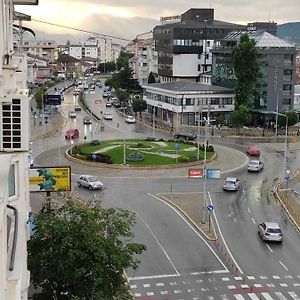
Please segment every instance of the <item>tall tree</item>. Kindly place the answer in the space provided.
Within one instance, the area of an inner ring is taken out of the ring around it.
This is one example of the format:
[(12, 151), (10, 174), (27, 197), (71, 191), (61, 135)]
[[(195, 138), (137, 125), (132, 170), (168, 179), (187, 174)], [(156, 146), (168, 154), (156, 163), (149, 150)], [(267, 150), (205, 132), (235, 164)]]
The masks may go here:
[(242, 34), (238, 45), (234, 48), (232, 53), (233, 61), (234, 72), (237, 79), (237, 84), (235, 88), (235, 107), (237, 108), (241, 105), (251, 108), (253, 104), (254, 97), (255, 85), (259, 76), (259, 62), (256, 49), (254, 40), (249, 38), (248, 34)]
[(230, 117), (233, 127), (237, 128), (238, 129), (245, 125), (249, 125), (249, 124), (251, 120), (251, 116), (250, 111), (248, 107), (244, 105), (241, 105), (233, 111), (230, 115)]
[(141, 116), (141, 112), (146, 110), (147, 109), (147, 105), (146, 101), (138, 97), (139, 98), (134, 98), (132, 104), (132, 109), (135, 113), (139, 112)]
[(134, 55), (134, 54), (129, 52), (125, 52), (121, 51), (120, 55), (117, 60), (116, 65), (117, 63), (117, 70), (121, 70), (123, 68), (128, 65), (129, 59), (133, 57)]
[(77, 299), (86, 300), (93, 299), (97, 300), (130, 299), (130, 293), (123, 274), (125, 268), (137, 268), (139, 263), (135, 256), (145, 250), (145, 245), (132, 242), (133, 235), (132, 227), (135, 222), (135, 215), (127, 210), (115, 209), (91, 208), (68, 201), (63, 206), (48, 210), (42, 210), (35, 218), (35, 231), (28, 243), (28, 264), (31, 272), (33, 284), (41, 289), (41, 293), (35, 294), (34, 299)]

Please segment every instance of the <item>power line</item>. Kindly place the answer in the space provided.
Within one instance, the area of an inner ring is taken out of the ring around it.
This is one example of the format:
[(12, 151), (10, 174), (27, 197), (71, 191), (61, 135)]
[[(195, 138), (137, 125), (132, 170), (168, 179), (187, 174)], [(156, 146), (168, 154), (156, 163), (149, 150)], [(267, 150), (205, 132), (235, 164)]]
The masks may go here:
[(53, 23), (36, 19), (32, 19), (30, 20), (35, 21), (41, 23), (50, 25), (59, 27), (73, 30), (86, 33), (91, 34), (98, 36), (101, 36), (105, 38), (111, 38), (119, 40), (121, 40), (125, 41), (130, 42), (131, 40), (114, 36), (110, 35), (103, 34), (95, 32), (85, 30), (77, 28), (64, 25), (58, 24)]

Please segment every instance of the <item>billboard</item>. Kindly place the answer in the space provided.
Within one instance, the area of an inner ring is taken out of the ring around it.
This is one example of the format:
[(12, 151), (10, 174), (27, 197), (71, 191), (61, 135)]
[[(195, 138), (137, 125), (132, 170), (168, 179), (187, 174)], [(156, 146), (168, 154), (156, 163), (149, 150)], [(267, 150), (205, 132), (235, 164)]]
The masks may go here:
[(31, 167), (29, 171), (29, 188), (30, 192), (50, 192), (67, 191), (71, 191), (71, 169), (68, 165), (67, 167)]
[(203, 169), (189, 169), (188, 172), (188, 177), (191, 178), (202, 178), (203, 176)]
[(44, 106), (45, 105), (61, 105), (62, 98), (60, 93), (55, 93), (57, 94), (49, 94), (43, 95)]
[(207, 178), (210, 179), (220, 179), (221, 175), (220, 169), (207, 169)]

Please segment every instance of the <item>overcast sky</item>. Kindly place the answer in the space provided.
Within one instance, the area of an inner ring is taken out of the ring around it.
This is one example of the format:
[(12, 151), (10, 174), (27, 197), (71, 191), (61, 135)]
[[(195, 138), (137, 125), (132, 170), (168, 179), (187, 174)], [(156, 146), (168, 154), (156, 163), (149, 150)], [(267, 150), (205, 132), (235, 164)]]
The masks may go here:
[[(213, 0), (209, 1), (189, 0), (39, 0), (39, 5), (35, 6), (18, 6), (15, 10), (29, 15), (34, 19), (77, 28), (84, 30), (111, 35), (132, 40), (137, 34), (152, 30), (155, 25), (159, 24), (160, 17), (165, 16), (179, 15), (191, 8), (214, 8), (215, 19), (234, 23), (243, 24), (256, 21), (273, 21), (279, 24), (290, 22), (296, 22), (300, 21), (300, 0)], [(38, 32), (45, 32), (51, 36), (55, 36), (62, 35), (62, 39), (66, 38), (76, 42), (83, 35), (75, 31), (31, 21), (25, 25)]]

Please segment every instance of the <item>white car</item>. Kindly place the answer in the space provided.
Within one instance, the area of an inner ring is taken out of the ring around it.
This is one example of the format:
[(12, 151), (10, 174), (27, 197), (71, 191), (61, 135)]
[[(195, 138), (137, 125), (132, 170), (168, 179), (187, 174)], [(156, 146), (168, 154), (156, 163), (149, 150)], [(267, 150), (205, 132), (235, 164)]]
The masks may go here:
[(76, 118), (76, 112), (74, 111), (70, 111), (68, 114), (69, 118)]
[(90, 175), (80, 175), (77, 181), (78, 186), (81, 187), (85, 187), (91, 190), (99, 189), (103, 189), (103, 184), (99, 179), (98, 177)]
[(232, 177), (227, 177), (225, 180), (223, 187), (224, 190), (231, 191), (237, 191), (240, 185), (240, 181), (236, 178)]
[(248, 164), (248, 171), (256, 172), (260, 172), (264, 167), (264, 164), (259, 160), (250, 160)]
[(136, 123), (136, 120), (134, 116), (126, 116), (125, 121), (127, 123)]
[(263, 241), (267, 241), (282, 242), (283, 238), (281, 230), (278, 224), (273, 222), (264, 222), (258, 225), (258, 232)]
[(112, 119), (112, 114), (109, 112), (104, 112), (103, 115), (103, 119), (108, 120), (112, 120), (113, 118)]

